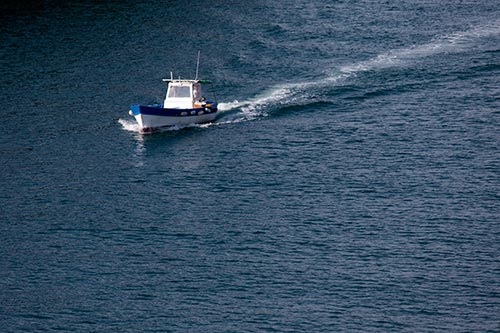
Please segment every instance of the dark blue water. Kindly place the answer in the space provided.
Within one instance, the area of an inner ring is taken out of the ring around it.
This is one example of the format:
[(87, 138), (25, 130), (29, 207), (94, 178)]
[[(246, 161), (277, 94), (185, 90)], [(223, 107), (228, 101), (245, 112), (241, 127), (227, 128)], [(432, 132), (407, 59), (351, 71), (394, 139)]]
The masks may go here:
[[(500, 332), (500, 5), (499, 1), (290, 1), (280, 2), (244, 1), (229, 4), (215, 1), (119, 2), (50, 1), (0, 5), (0, 79), (2, 114), (0, 125), (0, 330), (4, 332), (408, 332)], [(165, 89), (161, 81), (171, 70), (185, 78), (194, 76), (198, 49), (201, 53), (200, 77), (214, 80), (222, 113), (214, 124), (171, 129), (143, 136), (127, 113), (130, 104), (161, 102)]]

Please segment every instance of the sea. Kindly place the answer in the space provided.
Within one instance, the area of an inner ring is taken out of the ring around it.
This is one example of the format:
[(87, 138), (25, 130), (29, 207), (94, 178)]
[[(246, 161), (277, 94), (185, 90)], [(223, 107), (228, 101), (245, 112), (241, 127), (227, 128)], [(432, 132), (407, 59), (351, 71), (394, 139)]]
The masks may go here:
[[(500, 0), (432, 0), (138, 1), (41, 0), (1, 3), (0, 11), (0, 332), (500, 332)], [(199, 50), (199, 78), (212, 80), (220, 112), (214, 123), (162, 129), (153, 133), (143, 133), (128, 112), (131, 104), (161, 103), (165, 93), (164, 77), (194, 78)]]

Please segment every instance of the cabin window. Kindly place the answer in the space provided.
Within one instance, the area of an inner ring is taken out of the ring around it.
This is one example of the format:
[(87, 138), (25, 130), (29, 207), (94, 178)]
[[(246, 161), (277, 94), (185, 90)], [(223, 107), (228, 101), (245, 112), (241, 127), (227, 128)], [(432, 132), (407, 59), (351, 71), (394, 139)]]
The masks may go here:
[(188, 86), (171, 86), (169, 90), (168, 97), (171, 98), (182, 98), (191, 97), (190, 91), (190, 87)]

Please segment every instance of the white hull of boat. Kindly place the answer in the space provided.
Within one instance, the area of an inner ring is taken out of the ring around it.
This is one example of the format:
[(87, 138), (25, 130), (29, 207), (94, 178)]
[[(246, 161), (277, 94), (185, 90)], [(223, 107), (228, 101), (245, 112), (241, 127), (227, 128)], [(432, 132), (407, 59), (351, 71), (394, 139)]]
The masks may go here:
[(202, 123), (206, 123), (214, 121), (217, 115), (217, 111), (212, 113), (209, 113), (200, 115), (178, 116), (180, 117), (168, 116), (164, 116), (150, 115), (144, 114), (134, 115), (134, 116), (140, 127), (144, 130), (151, 130), (156, 128), (172, 126), (184, 126), (194, 124)]

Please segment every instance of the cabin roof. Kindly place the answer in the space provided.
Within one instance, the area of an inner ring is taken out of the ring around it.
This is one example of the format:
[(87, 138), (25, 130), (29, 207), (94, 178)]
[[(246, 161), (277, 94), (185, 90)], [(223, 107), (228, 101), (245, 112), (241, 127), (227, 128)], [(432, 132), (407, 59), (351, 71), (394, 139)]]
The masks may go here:
[(163, 82), (170, 83), (212, 83), (212, 81), (210, 80), (193, 80), (175, 79), (162, 79)]

